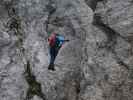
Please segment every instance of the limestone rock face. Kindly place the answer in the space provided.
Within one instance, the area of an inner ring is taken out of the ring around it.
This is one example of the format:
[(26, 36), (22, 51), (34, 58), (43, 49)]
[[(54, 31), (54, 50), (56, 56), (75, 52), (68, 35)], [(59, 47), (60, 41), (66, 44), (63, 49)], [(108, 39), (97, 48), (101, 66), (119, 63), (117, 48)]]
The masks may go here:
[[(132, 29), (133, 21), (133, 0), (64, 0), (1, 0), (0, 5), (0, 100), (133, 100), (132, 92), (133, 94), (133, 61), (133, 27)], [(47, 40), (48, 36), (50, 32), (55, 32), (64, 35), (66, 39), (68, 39), (71, 41), (65, 43), (59, 52), (57, 57), (55, 61), (55, 67), (56, 71), (49, 71), (48, 67), (50, 55), (49, 54), (49, 48)]]

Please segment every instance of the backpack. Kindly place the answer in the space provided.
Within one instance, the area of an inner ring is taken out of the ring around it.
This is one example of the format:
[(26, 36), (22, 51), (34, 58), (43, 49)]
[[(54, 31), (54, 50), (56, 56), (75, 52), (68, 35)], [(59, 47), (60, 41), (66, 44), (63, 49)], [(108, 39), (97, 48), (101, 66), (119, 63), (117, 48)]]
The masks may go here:
[(57, 47), (61, 47), (63, 45), (64, 41), (65, 40), (63, 36), (58, 34), (51, 34), (49, 38), (48, 39), (49, 44), (52, 48), (54, 46)]
[(56, 40), (55, 43), (56, 47), (61, 47), (63, 44), (65, 39), (64, 38), (62, 35), (57, 34), (56, 36)]

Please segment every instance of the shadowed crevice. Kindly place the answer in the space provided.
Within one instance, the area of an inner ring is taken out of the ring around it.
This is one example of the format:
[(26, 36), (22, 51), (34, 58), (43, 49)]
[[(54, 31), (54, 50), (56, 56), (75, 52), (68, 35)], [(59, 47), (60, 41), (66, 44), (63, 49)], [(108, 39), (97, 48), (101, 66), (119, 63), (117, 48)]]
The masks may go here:
[[(25, 37), (25, 35), (21, 25), (21, 20), (19, 16), (17, 15), (16, 10), (14, 7), (10, 7), (10, 14), (8, 11), (8, 14), (10, 18), (7, 23), (8, 32), (13, 31), (14, 35), (19, 39), (15, 42), (14, 47), (17, 47), (20, 51), (19, 55), (22, 55), (23, 58), (25, 55), (25, 47), (24, 49), (23, 44)], [(25, 70), (24, 75), (27, 82), (29, 86), (29, 88), (28, 88), (25, 100), (30, 100), (32, 99), (34, 95), (36, 95), (43, 99), (44, 100), (46, 100), (41, 88), (41, 84), (40, 83), (36, 81), (36, 78), (31, 71), (31, 68), (30, 61), (27, 61), (27, 64), (25, 66)]]
[(101, 14), (94, 14), (93, 21), (93, 23), (91, 23), (102, 31), (104, 32), (107, 37), (107, 40), (104, 47), (108, 47), (110, 50), (111, 46), (114, 47), (117, 42), (117, 37), (119, 37), (125, 41), (131, 44), (131, 43), (130, 39), (127, 38), (123, 36), (118, 32), (111, 28), (108, 24), (104, 24), (100, 15)]
[(106, 1), (104, 0), (85, 0), (85, 1), (90, 8), (94, 11), (96, 10), (97, 3), (99, 2)]
[(46, 23), (46, 31), (48, 34), (49, 31), (49, 27), (48, 29), (50, 22), (51, 16), (52, 16), (54, 12), (55, 14), (56, 9), (55, 6), (52, 5), (55, 5), (52, 0), (49, 0), (49, 2), (46, 6), (46, 10), (47, 9), (49, 13), (48, 12), (48, 17)]
[(93, 23), (92, 24), (104, 32), (107, 37), (107, 40), (104, 45), (99, 45), (99, 48), (106, 48), (106, 49), (114, 54), (114, 57), (119, 65), (123, 66), (128, 70), (129, 70), (129, 66), (120, 59), (114, 49), (116, 44), (117, 44), (117, 37), (119, 37), (126, 41), (127, 42), (129, 42), (126, 38), (120, 35), (120, 33), (119, 33), (114, 30), (108, 25), (103, 23), (101, 19), (101, 16), (99, 14), (95, 14), (94, 16)]
[[(8, 20), (6, 25), (4, 26), (9, 30), (7, 31), (8, 33), (13, 32), (13, 36), (14, 34), (18, 39), (15, 44), (15, 47), (16, 45), (19, 49), (22, 48), (23, 43), (25, 38), (25, 34), (23, 29), (22, 26), (22, 21), (20, 17), (19, 15), (18, 17), (17, 10), (13, 7), (9, 7), (11, 8), (7, 10), (10, 10), (8, 12), (9, 20)], [(9, 35), (11, 35), (10, 33)]]
[(118, 33), (106, 24), (103, 23), (101, 19), (101, 16), (99, 14), (95, 14), (94, 13), (93, 22), (92, 24), (104, 32), (107, 37), (107, 40), (104, 46), (100, 46), (100, 48), (101, 48), (105, 47), (109, 49), (114, 48), (114, 47), (117, 42), (117, 35), (120, 33)]
[(111, 52), (113, 53), (114, 57), (119, 65), (124, 67), (125, 69), (130, 70), (130, 66), (124, 62), (121, 58), (119, 58), (116, 52), (114, 52), (116, 51), (112, 49)]
[(45, 96), (42, 91), (41, 84), (38, 82), (37, 81), (35, 75), (34, 76), (32, 72), (31, 71), (31, 67), (30, 69), (31, 66), (29, 61), (27, 61), (27, 64), (25, 66), (26, 69), (25, 70), (24, 75), (27, 82), (29, 86), (26, 96), (26, 99), (24, 100), (31, 100), (32, 99), (34, 95), (36, 95), (43, 99), (43, 100), (47, 100), (45, 98)]

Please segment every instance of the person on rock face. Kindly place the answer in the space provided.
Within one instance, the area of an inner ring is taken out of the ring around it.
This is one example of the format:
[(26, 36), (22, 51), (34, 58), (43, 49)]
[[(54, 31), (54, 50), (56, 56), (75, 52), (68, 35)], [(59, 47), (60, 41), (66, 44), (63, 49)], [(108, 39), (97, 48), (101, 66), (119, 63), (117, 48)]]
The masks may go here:
[(50, 63), (48, 67), (48, 69), (54, 71), (55, 70), (54, 66), (54, 62), (57, 55), (60, 49), (64, 43), (65, 42), (70, 40), (65, 40), (64, 36), (60, 35), (56, 33), (52, 33), (49, 37), (48, 39), (49, 45), (50, 59)]

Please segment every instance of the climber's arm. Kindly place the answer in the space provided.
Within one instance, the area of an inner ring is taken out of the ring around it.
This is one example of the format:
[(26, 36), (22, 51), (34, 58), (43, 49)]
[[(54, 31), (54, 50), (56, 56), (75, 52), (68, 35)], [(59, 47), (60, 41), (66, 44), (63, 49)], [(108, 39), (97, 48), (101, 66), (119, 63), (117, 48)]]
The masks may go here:
[(69, 42), (71, 40), (66, 39), (68, 40), (64, 40), (64, 42)]

